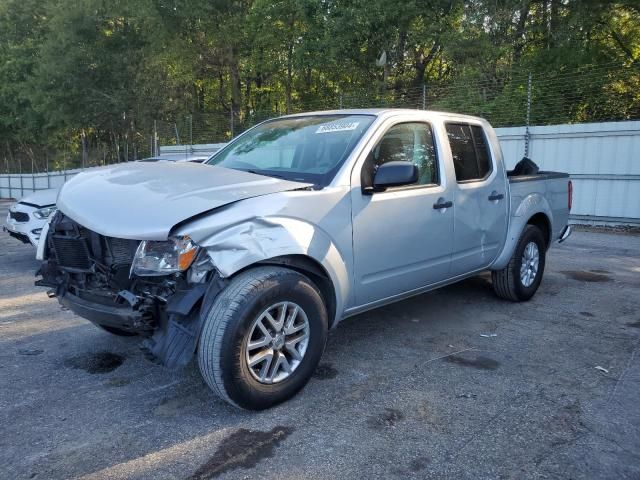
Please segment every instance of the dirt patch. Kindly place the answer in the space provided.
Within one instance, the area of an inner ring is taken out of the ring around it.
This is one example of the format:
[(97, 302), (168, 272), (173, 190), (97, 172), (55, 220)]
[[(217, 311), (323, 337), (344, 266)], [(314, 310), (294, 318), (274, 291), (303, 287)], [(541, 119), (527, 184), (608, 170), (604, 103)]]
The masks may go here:
[(588, 271), (595, 273), (608, 275), (611, 274), (613, 273), (607, 270), (599, 269), (592, 269)]
[(122, 387), (130, 384), (132, 379), (128, 378), (116, 377), (118, 378), (112, 378), (108, 380), (104, 383), (105, 386), (112, 387)]
[(239, 468), (254, 468), (262, 459), (273, 456), (274, 449), (293, 432), (293, 428), (284, 426), (276, 426), (271, 431), (265, 432), (240, 429), (227, 437), (222, 443), (213, 456), (192, 475), (188, 480), (204, 480), (213, 478), (227, 471)]
[(207, 396), (208, 391), (201, 388), (199, 389), (191, 388), (183, 393), (169, 398), (164, 398), (157, 407), (153, 409), (153, 414), (157, 416), (178, 416), (187, 414), (200, 416), (205, 415), (207, 410), (210, 406), (210, 397)]
[(581, 315), (585, 317), (592, 318), (596, 316), (592, 313), (587, 311), (581, 311), (580, 314)]
[(71, 358), (65, 361), (65, 366), (69, 368), (80, 369), (84, 370), (88, 373), (93, 374), (102, 374), (110, 372), (116, 369), (122, 365), (125, 359), (122, 355), (106, 352), (99, 352), (97, 353), (85, 354)]
[(404, 419), (404, 414), (400, 411), (396, 409), (386, 408), (381, 414), (373, 415), (367, 418), (367, 423), (370, 428), (377, 429), (392, 428), (396, 426), (396, 424)]
[(592, 283), (605, 282), (610, 282), (612, 279), (608, 276), (600, 273), (596, 273), (593, 271), (561, 271), (565, 276), (574, 280), (579, 281)]
[(326, 363), (324, 364), (320, 364), (317, 368), (312, 377), (321, 380), (332, 379), (337, 376), (338, 372), (331, 364)]
[(453, 355), (443, 358), (446, 362), (462, 366), (475, 368), (482, 370), (496, 370), (501, 364), (497, 361), (489, 357), (480, 356), (476, 356), (472, 358), (465, 357), (458, 355)]
[(549, 422), (549, 431), (553, 433), (555, 438), (551, 441), (551, 445), (554, 447), (573, 443), (586, 429), (585, 425), (582, 421), (582, 409), (579, 401), (575, 401), (574, 403), (566, 405), (559, 409), (551, 418)]

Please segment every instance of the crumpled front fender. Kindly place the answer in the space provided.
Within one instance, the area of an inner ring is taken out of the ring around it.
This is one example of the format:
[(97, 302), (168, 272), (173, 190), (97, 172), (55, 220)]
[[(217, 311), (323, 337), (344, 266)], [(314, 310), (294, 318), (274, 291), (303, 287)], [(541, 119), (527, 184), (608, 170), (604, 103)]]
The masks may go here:
[(349, 291), (349, 278), (346, 264), (342, 255), (326, 233), (316, 226), (298, 219), (283, 217), (257, 217), (234, 224), (202, 236), (192, 235), (193, 240), (205, 250), (222, 277), (229, 277), (248, 266), (277, 257), (292, 255), (302, 255), (311, 258), (321, 265), (333, 284), (336, 304), (336, 318), (341, 317)]

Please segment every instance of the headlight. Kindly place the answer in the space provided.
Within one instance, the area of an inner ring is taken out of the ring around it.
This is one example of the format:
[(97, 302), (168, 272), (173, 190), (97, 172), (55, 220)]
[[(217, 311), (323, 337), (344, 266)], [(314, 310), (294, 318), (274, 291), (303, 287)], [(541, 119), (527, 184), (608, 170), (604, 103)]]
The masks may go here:
[(163, 275), (180, 272), (188, 269), (195, 257), (199, 247), (187, 236), (183, 237), (175, 237), (171, 238), (167, 241), (142, 241), (139, 245), (135, 254), (131, 270), (132, 274), (140, 276), (152, 276)]
[(45, 219), (47, 218), (58, 209), (57, 208), (56, 206), (52, 206), (48, 207), (42, 208), (33, 212), (33, 214), (36, 218), (41, 219)]

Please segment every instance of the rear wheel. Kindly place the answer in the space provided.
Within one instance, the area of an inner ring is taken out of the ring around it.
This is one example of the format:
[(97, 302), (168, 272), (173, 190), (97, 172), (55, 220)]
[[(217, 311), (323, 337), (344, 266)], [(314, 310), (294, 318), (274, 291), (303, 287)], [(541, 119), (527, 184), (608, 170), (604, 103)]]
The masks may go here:
[(318, 363), (324, 349), (328, 322), (326, 309), (320, 291), (307, 277), (294, 271), (278, 267), (260, 267), (240, 274), (220, 293), (207, 313), (199, 343), (198, 362), (202, 376), (211, 389), (227, 402), (242, 408), (258, 410), (270, 407), (286, 400), (294, 395), (308, 382)]
[(508, 265), (503, 270), (492, 271), (493, 288), (498, 297), (513, 301), (526, 301), (533, 297), (541, 282), (545, 265), (545, 239), (540, 229), (533, 225), (527, 225), (524, 230)]

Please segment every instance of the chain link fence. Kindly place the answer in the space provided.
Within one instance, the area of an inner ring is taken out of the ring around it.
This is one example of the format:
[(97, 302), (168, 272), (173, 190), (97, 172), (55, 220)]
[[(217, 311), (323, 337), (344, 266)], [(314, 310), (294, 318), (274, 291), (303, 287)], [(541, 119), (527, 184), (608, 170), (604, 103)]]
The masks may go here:
[(24, 147), (0, 146), (1, 174), (26, 174), (67, 170), (140, 159), (159, 155), (161, 145), (184, 145), (187, 151), (190, 145), (226, 142), (248, 128), (266, 119), (289, 113), (344, 108), (406, 108), (450, 111), (486, 117), (495, 127), (543, 125), (640, 119), (640, 71), (637, 66), (626, 66), (612, 63), (586, 66), (570, 71), (550, 71), (544, 75), (533, 75), (525, 71), (506, 76), (480, 80), (458, 76), (453, 80), (426, 83), (407, 88), (396, 88), (373, 81), (369, 89), (356, 91), (337, 91), (320, 95), (306, 94), (304, 98), (270, 98), (267, 108), (261, 101), (261, 109), (244, 108), (240, 111), (193, 112), (168, 119), (139, 119), (123, 132), (108, 137), (88, 129), (80, 132), (55, 147)]

